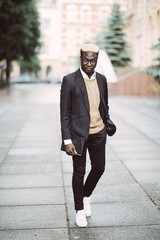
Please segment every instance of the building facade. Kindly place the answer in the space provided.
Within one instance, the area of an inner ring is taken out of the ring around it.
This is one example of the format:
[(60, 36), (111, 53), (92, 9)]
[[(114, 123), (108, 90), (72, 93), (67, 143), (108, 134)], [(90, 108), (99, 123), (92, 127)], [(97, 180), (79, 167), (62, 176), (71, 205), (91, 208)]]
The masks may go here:
[(117, 1), (113, 0), (108, 1), (108, 0), (62, 0), (62, 18), (61, 16), (62, 22), (62, 50), (61, 54), (62, 58), (62, 64), (63, 74), (74, 71), (79, 65), (79, 49), (82, 44), (90, 42), (94, 42), (98, 34), (98, 33), (102, 31), (103, 27), (107, 23), (107, 19), (111, 12), (113, 4), (117, 2), (121, 5), (121, 10), (126, 11), (126, 0), (121, 0)]
[(42, 45), (40, 55), (39, 53), (39, 57), (41, 64), (41, 69), (40, 76), (41, 80), (45, 80), (48, 81), (53, 78), (59, 76), (60, 63), (61, 45), (61, 1), (55, 0), (39, 0), (37, 6), (38, 4), (38, 10), (40, 18), (41, 36), (41, 41)]
[(160, 36), (160, 0), (128, 0), (127, 9), (127, 32), (128, 42), (130, 46), (132, 59), (132, 67), (137, 68), (142, 68), (142, 69), (153, 64), (154, 63), (153, 59), (157, 56), (157, 52), (150, 49), (154, 44), (158, 43), (158, 39)]
[(107, 22), (107, 19), (111, 13), (112, 7), (114, 3), (119, 3), (121, 6), (121, 10), (125, 12), (127, 5), (127, 1), (125, 0), (81, 0), (60, 0), (56, 1), (52, 0), (40, 0), (38, 6), (39, 13), (40, 15), (41, 23), (42, 41), (43, 45), (39, 56), (41, 63), (42, 70), (41, 73), (42, 79), (53, 77), (61, 77), (66, 74), (75, 70), (79, 65), (79, 50), (81, 45), (88, 42), (94, 42), (99, 32), (102, 31), (103, 27)]

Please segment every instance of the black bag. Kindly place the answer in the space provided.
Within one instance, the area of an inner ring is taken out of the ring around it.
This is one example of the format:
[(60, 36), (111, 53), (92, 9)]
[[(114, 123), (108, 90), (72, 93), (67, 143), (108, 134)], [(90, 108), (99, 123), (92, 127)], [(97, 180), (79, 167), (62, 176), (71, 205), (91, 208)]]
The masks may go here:
[(105, 125), (106, 131), (109, 136), (113, 136), (115, 134), (116, 130), (116, 126), (112, 121), (112, 120), (108, 118), (106, 124)]

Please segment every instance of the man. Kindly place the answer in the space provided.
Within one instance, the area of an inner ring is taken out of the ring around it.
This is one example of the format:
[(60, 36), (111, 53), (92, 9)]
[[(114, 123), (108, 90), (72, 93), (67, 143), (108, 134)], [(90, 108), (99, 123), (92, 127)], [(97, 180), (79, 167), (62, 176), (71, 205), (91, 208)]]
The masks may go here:
[[(73, 160), (73, 172), (72, 183), (75, 206), (76, 214), (76, 224), (80, 227), (87, 227), (87, 217), (91, 216), (91, 212), (90, 197), (97, 183), (104, 171), (105, 167), (105, 162), (106, 126), (109, 118), (108, 107), (108, 93), (107, 84), (105, 76), (94, 71), (97, 63), (99, 48), (93, 44), (84, 44), (81, 49), (81, 68), (74, 72), (65, 76), (64, 76), (61, 88), (61, 97), (60, 101), (61, 117), (61, 124), (62, 138), (65, 150), (68, 155), (72, 156)], [(86, 161), (86, 150), (88, 149), (91, 162), (91, 170), (85, 182), (84, 180)], [(82, 153), (77, 154), (78, 145), (76, 146), (77, 139), (82, 139)], [(112, 123), (110, 119), (110, 123)]]

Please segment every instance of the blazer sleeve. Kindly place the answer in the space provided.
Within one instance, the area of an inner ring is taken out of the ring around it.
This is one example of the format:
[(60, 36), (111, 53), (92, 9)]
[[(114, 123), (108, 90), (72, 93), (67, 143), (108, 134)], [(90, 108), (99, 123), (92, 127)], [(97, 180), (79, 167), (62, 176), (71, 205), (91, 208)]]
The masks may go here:
[(71, 93), (71, 84), (68, 78), (66, 77), (64, 77), (62, 82), (60, 96), (60, 114), (61, 126), (62, 140), (67, 139), (71, 139)]
[(103, 78), (104, 82), (104, 97), (105, 105), (106, 115), (106, 119), (110, 118), (109, 114), (109, 110), (108, 97), (108, 86), (106, 77), (104, 75), (104, 80)]

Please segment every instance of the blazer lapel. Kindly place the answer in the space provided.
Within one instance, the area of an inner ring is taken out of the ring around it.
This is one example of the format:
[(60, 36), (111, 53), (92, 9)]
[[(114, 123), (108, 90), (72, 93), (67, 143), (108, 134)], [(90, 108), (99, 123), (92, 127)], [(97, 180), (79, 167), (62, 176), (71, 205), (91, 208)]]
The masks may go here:
[(100, 76), (96, 73), (97, 84), (98, 84), (100, 96), (101, 101), (103, 101), (103, 95), (102, 97), (103, 90), (103, 86)]
[(88, 111), (89, 112), (90, 110), (88, 96), (87, 91), (84, 80), (80, 71), (80, 69), (77, 70), (76, 79), (78, 84), (81, 91), (82, 96), (85, 104)]

